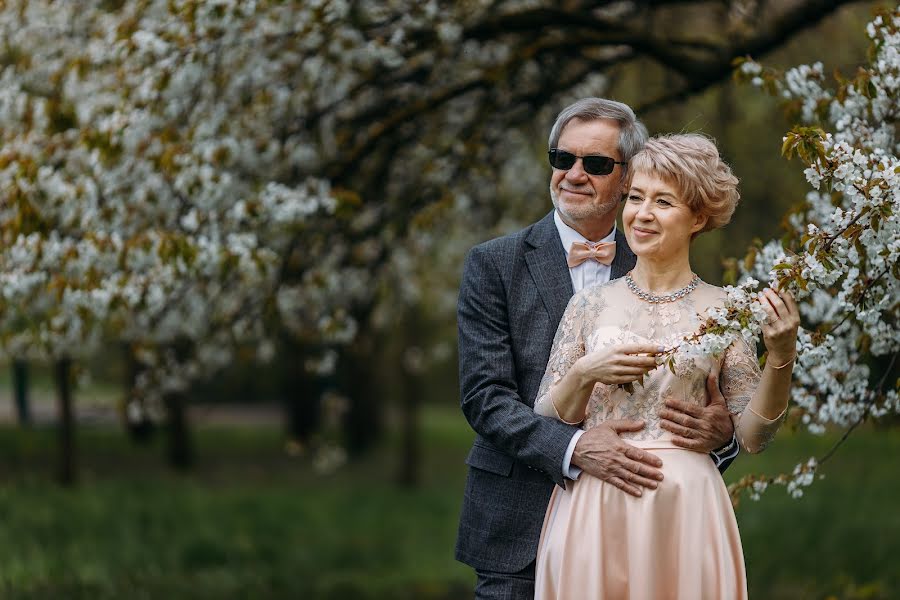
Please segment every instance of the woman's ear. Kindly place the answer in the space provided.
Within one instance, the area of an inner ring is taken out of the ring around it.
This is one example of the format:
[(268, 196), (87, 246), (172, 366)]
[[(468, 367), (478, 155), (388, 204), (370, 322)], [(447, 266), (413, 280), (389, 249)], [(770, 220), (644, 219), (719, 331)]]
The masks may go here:
[(692, 234), (699, 233), (706, 225), (709, 219), (708, 215), (698, 213), (695, 217), (695, 222), (691, 229)]

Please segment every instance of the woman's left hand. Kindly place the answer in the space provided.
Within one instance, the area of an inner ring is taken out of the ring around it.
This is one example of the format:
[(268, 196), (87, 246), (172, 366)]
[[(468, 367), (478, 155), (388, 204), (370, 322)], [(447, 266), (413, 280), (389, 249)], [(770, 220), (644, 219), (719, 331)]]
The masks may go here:
[(787, 291), (777, 292), (770, 288), (766, 288), (759, 295), (759, 300), (768, 316), (766, 322), (762, 324), (762, 333), (768, 353), (767, 362), (777, 365), (785, 364), (793, 359), (796, 353), (796, 342), (800, 319), (798, 307), (792, 295)]

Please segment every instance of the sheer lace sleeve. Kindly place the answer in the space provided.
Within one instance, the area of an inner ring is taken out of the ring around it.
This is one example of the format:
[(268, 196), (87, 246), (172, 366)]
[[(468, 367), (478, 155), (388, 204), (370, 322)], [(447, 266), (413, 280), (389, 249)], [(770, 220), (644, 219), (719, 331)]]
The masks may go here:
[(741, 414), (746, 408), (759, 384), (761, 373), (758, 364), (755, 347), (748, 346), (743, 340), (737, 340), (726, 350), (721, 368), (720, 381), (721, 389), (730, 412), (735, 415)]
[(555, 336), (548, 364), (541, 382), (534, 407), (536, 413), (562, 420), (553, 403), (550, 394), (551, 388), (561, 380), (576, 361), (585, 354), (584, 318), (587, 302), (584, 294), (578, 293), (570, 300), (559, 325)]
[(720, 381), (721, 389), (730, 412), (734, 415), (736, 436), (742, 448), (751, 453), (761, 452), (772, 440), (780, 426), (785, 413), (771, 420), (764, 417), (753, 410), (749, 404), (759, 385), (761, 374), (756, 356), (755, 348), (747, 345), (743, 340), (739, 340), (726, 350), (722, 366)]

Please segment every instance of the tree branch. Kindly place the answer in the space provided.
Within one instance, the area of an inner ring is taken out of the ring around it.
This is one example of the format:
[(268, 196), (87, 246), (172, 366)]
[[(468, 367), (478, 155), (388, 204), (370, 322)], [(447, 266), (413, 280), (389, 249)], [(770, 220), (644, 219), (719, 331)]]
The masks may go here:
[(664, 94), (637, 107), (636, 112), (644, 114), (685, 99), (730, 76), (734, 59), (745, 55), (762, 56), (778, 47), (798, 33), (815, 25), (842, 6), (860, 2), (862, 0), (809, 0), (797, 4), (769, 22), (760, 24), (753, 36), (739, 41), (730, 46), (722, 48), (718, 57), (706, 62), (684, 55), (680, 57), (664, 52), (664, 47), (652, 46), (652, 51), (647, 54), (661, 64), (682, 74), (688, 80), (681, 88)]

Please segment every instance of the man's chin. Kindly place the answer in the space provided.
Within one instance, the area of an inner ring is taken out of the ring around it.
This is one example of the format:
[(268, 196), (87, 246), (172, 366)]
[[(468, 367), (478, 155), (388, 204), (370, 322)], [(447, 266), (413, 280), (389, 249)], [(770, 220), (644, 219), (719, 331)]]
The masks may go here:
[(557, 210), (570, 221), (581, 221), (593, 219), (600, 219), (606, 217), (609, 213), (617, 211), (618, 205), (614, 203), (609, 206), (599, 206), (595, 204), (581, 203), (571, 203), (564, 200), (556, 203)]

